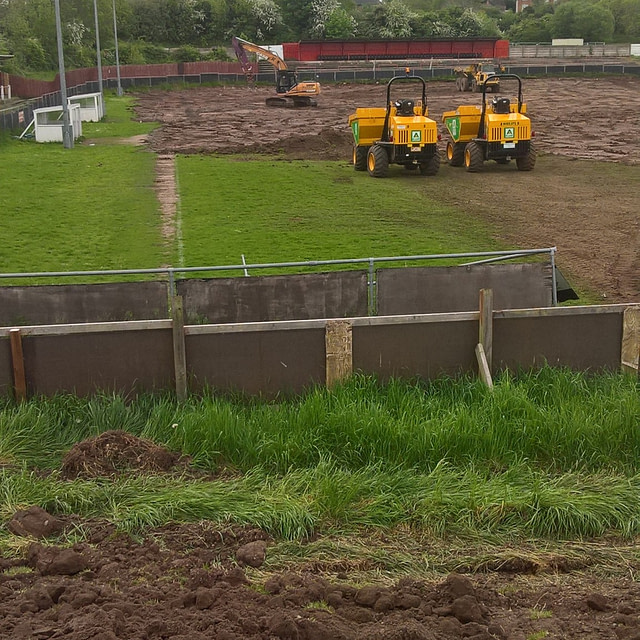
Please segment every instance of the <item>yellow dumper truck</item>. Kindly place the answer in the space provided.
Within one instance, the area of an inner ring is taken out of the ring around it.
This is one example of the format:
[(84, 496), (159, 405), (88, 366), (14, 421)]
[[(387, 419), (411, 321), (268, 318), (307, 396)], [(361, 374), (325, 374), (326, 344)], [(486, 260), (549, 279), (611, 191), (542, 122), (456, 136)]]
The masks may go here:
[[(391, 78), (387, 86), (386, 108), (357, 108), (355, 113), (349, 115), (349, 123), (354, 137), (353, 158), (353, 166), (356, 171), (367, 171), (372, 177), (387, 177), (390, 164), (399, 164), (408, 169), (417, 169), (423, 175), (434, 175), (438, 172), (440, 164), (440, 154), (437, 146), (438, 140), (437, 123), (428, 117), (426, 101), (426, 83), (422, 77), (408, 74)], [(422, 93), (420, 102), (410, 99), (391, 100), (391, 87), (400, 83), (422, 83)]]
[(530, 171), (535, 167), (536, 154), (532, 140), (533, 136), (530, 119), (526, 114), (526, 106), (522, 98), (522, 82), (519, 76), (512, 74), (499, 75), (500, 82), (507, 78), (516, 79), (518, 86), (517, 97), (514, 101), (506, 97), (493, 97), (490, 102), (486, 97), (489, 89), (485, 83), (482, 90), (482, 106), (459, 106), (456, 110), (444, 112), (442, 118), (450, 138), (447, 143), (446, 153), (450, 166), (464, 166), (469, 172), (476, 172), (481, 169), (484, 161), (493, 160), (500, 164), (508, 164), (513, 158), (519, 171)]

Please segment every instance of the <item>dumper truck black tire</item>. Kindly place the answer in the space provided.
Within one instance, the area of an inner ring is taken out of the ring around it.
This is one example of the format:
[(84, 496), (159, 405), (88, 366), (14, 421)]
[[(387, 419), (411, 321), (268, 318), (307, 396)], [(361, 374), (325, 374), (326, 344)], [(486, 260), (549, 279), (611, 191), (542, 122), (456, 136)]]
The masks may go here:
[(454, 166), (456, 167), (464, 165), (464, 151), (465, 145), (462, 143), (456, 143), (449, 141), (446, 148), (446, 156), (450, 166)]
[(469, 142), (466, 146), (464, 152), (464, 166), (468, 172), (477, 172), (481, 170), (483, 164), (484, 156), (482, 149), (476, 142)]
[(356, 171), (367, 171), (367, 161), (368, 147), (362, 146), (354, 146), (353, 153), (353, 166)]
[(387, 152), (384, 148), (378, 145), (374, 145), (369, 150), (367, 158), (367, 167), (369, 175), (378, 178), (382, 178), (387, 176), (389, 167), (389, 160)]
[(530, 145), (529, 151), (527, 155), (516, 159), (516, 163), (518, 171), (529, 171), (533, 170), (535, 165), (536, 159), (536, 152), (532, 143)]
[(439, 150), (436, 151), (430, 160), (426, 163), (421, 163), (419, 167), (420, 169), (420, 174), (424, 176), (433, 176), (437, 174), (440, 168), (441, 158)]

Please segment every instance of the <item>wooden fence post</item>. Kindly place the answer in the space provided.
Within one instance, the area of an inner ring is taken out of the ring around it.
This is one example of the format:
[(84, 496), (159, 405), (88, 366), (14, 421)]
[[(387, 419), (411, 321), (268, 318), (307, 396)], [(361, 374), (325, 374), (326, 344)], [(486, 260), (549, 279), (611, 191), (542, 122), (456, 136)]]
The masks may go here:
[(623, 317), (623, 328), (621, 348), (621, 367), (623, 371), (640, 375), (640, 307), (632, 307), (625, 309)]
[(481, 378), (486, 385), (491, 388), (493, 387), (492, 377), (491, 373), (492, 367), (493, 331), (493, 291), (490, 289), (481, 289), (479, 300), (479, 341), (475, 350), (479, 368), (479, 373)]
[(188, 390), (187, 385), (186, 360), (186, 353), (184, 327), (183, 301), (181, 296), (174, 296), (171, 301), (172, 319), (173, 347), (175, 378), (176, 393), (178, 401), (182, 401), (186, 399)]
[(14, 392), (16, 401), (21, 402), (25, 401), (27, 397), (26, 388), (26, 379), (24, 358), (22, 340), (22, 335), (19, 328), (9, 330), (12, 362), (14, 385)]
[(346, 379), (352, 374), (353, 367), (352, 350), (352, 327), (351, 322), (344, 320), (330, 320), (326, 322), (325, 333), (326, 375), (326, 385), (330, 390), (336, 383)]

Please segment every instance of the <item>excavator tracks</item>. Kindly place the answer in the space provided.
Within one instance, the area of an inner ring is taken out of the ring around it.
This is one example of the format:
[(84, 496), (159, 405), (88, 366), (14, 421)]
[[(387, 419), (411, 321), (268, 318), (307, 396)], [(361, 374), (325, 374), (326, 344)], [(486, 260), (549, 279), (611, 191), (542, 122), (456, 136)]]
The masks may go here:
[(275, 97), (270, 97), (265, 100), (266, 105), (270, 107), (291, 108), (298, 108), (313, 107), (317, 106), (317, 101), (311, 97), (305, 96), (273, 96)]

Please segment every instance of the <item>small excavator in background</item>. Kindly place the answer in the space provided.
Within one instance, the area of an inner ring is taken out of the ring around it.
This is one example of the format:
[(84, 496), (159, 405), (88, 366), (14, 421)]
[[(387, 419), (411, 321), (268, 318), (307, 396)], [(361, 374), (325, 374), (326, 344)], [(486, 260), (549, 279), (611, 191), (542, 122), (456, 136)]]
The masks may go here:
[(463, 92), (467, 91), (476, 92), (481, 92), (486, 83), (487, 90), (494, 93), (498, 93), (500, 89), (500, 83), (497, 74), (504, 73), (505, 69), (502, 65), (493, 63), (493, 64), (482, 63), (478, 62), (470, 65), (464, 68), (460, 67), (453, 68), (456, 75), (456, 86), (459, 91)]
[(313, 81), (298, 82), (296, 71), (288, 68), (284, 60), (275, 53), (270, 50), (234, 36), (231, 41), (237, 57), (248, 80), (252, 81), (255, 77), (257, 64), (252, 63), (249, 59), (247, 52), (253, 53), (269, 62), (275, 68), (276, 78), (276, 96), (268, 97), (265, 101), (267, 106), (284, 107), (304, 107), (317, 106), (316, 96), (320, 93), (320, 83)]

